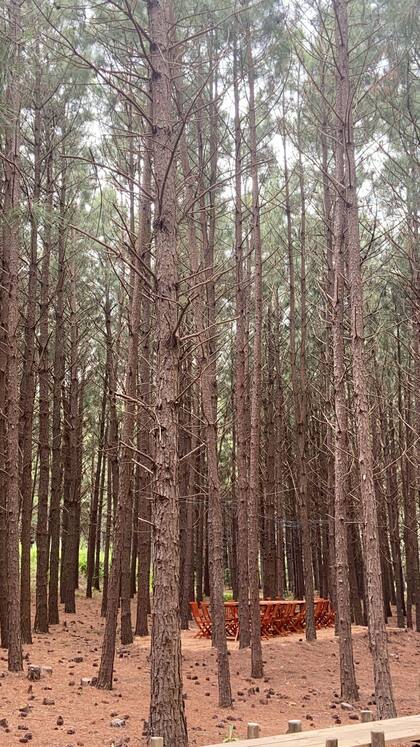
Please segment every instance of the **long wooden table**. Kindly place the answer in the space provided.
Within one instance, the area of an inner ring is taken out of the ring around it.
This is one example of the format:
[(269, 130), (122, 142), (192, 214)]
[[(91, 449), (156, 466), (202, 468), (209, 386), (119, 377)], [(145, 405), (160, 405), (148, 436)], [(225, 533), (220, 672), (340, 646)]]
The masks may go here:
[[(234, 743), (236, 747), (324, 747), (327, 739), (338, 739), (338, 747), (368, 747), (371, 743), (371, 731), (383, 731), (386, 742), (403, 742), (420, 740), (420, 715), (414, 715), (379, 721), (361, 723), (314, 730), (304, 732), (246, 740), (240, 740)], [(220, 744), (206, 745), (206, 747), (224, 747)]]

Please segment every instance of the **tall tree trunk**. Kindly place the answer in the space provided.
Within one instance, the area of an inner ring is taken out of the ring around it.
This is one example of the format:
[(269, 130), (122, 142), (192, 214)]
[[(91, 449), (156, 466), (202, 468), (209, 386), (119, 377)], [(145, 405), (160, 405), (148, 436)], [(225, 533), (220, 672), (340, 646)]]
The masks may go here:
[(182, 691), (181, 644), (179, 609), (179, 512), (177, 478), (177, 407), (178, 385), (177, 291), (176, 195), (173, 156), (174, 143), (171, 112), (170, 27), (173, 16), (170, 0), (148, 0), (151, 74), (152, 124), (151, 142), (156, 190), (154, 229), (155, 242), (156, 336), (157, 354), (156, 377), (156, 416), (158, 428), (156, 443), (152, 512), (153, 532), (153, 589), (151, 655), (151, 694), (149, 722), (152, 734), (163, 738), (164, 747), (187, 747), (188, 739)]
[(77, 431), (78, 419), (78, 396), (79, 392), (78, 369), (78, 340), (77, 309), (75, 268), (70, 268), (71, 280), (69, 304), (70, 308), (69, 330), (70, 334), (70, 381), (68, 401), (68, 428), (66, 476), (65, 507), (63, 522), (62, 575), (62, 599), (67, 613), (75, 613), (76, 609), (75, 594), (76, 585), (75, 566), (74, 562), (78, 544), (78, 512), (77, 499), (78, 495), (77, 476), (78, 435)]
[[(0, 624), (1, 648), (8, 648), (7, 576), (7, 514), (6, 505), (7, 483), (6, 463), (7, 459), (7, 429), (6, 406), (7, 374), (7, 337), (8, 303), (9, 265), (9, 245), (3, 241), (8, 238), (2, 225), (0, 253), (1, 268), (0, 291)], [(4, 202), (2, 206), (4, 212)]]
[(80, 382), (77, 392), (77, 416), (76, 439), (76, 450), (75, 473), (76, 477), (75, 482), (76, 490), (75, 494), (76, 498), (76, 525), (75, 542), (73, 550), (73, 561), (74, 569), (75, 589), (79, 589), (79, 553), (81, 533), (81, 511), (83, 468), (83, 424), (85, 401), (84, 394), (86, 382), (84, 371), (82, 373)]
[[(106, 617), (108, 594), (109, 570), (110, 547), (111, 537), (113, 498), (113, 480), (112, 459), (109, 455), (106, 461), (107, 477), (107, 495), (106, 518), (105, 531), (104, 550), (103, 573), (103, 587), (101, 607), (101, 617)], [(109, 446), (109, 441), (107, 443)]]
[(353, 701), (359, 698), (354, 665), (351, 623), (350, 589), (348, 555), (348, 531), (349, 513), (347, 503), (349, 493), (348, 424), (346, 401), (346, 386), (344, 332), (343, 324), (344, 308), (344, 281), (345, 265), (346, 231), (344, 145), (341, 135), (345, 117), (344, 100), (338, 79), (335, 106), (337, 118), (337, 134), (335, 152), (335, 175), (336, 195), (334, 225), (332, 243), (333, 274), (332, 315), (332, 342), (335, 420), (334, 447), (335, 540), (337, 630), (339, 639), (341, 695), (343, 699)]
[[(100, 591), (101, 585), (101, 560), (102, 538), (102, 527), (103, 509), (105, 489), (105, 483), (107, 471), (107, 462), (105, 450), (102, 459), (101, 482), (99, 492), (99, 499), (97, 520), (95, 549), (94, 570), (93, 580), (92, 581), (93, 589)], [(106, 424), (103, 444), (105, 449), (108, 442), (108, 426)]]
[(36, 578), (36, 610), (34, 624), (34, 631), (42, 633), (48, 633), (48, 554), (49, 550), (48, 523), (48, 507), (50, 460), (49, 423), (50, 418), (49, 397), (49, 320), (48, 315), (49, 305), (51, 241), (52, 237), (53, 185), (53, 134), (50, 121), (45, 123), (48, 129), (47, 144), (48, 152), (46, 160), (46, 223), (44, 227), (43, 248), (43, 256), (41, 266), (40, 288), (39, 345), (39, 473), (36, 541), (37, 555)]
[(59, 613), (58, 604), (60, 533), (60, 508), (63, 477), (62, 432), (61, 420), (62, 410), (62, 387), (65, 375), (65, 354), (62, 342), (64, 338), (64, 295), (66, 240), (65, 218), (66, 204), (66, 166), (65, 157), (61, 158), (61, 181), (59, 193), (59, 220), (57, 270), (55, 313), (53, 379), (52, 445), (51, 488), (49, 525), (50, 533), (50, 545), (48, 606), (49, 624), (59, 624)]
[(304, 589), (306, 604), (306, 615), (305, 634), (306, 640), (312, 641), (316, 639), (316, 633), (314, 613), (314, 584), (312, 554), (312, 545), (309, 516), (308, 465), (308, 384), (306, 372), (307, 325), (306, 292), (306, 201), (303, 170), (301, 140), (301, 109), (298, 101), (297, 130), (299, 157), (299, 186), (301, 206), (301, 217), (299, 238), (300, 250), (300, 326), (299, 371), (296, 376), (295, 395), (297, 422), (297, 437), (298, 461), (299, 468), (297, 493), (302, 530), (302, 538), (304, 581)]
[(31, 229), (29, 270), (28, 287), (28, 297), (25, 322), (23, 367), (20, 396), (20, 436), (21, 470), (20, 486), (21, 496), (21, 629), (23, 643), (32, 643), (31, 628), (31, 529), (33, 500), (32, 469), (34, 400), (36, 379), (35, 372), (35, 347), (37, 280), (38, 222), (38, 215), (41, 184), (41, 119), (40, 86), (41, 78), (40, 67), (38, 63), (35, 72), (34, 105), (34, 124), (33, 128), (34, 146), (34, 183), (30, 215)]
[(276, 378), (272, 320), (272, 309), (270, 304), (267, 313), (267, 332), (266, 336), (267, 354), (267, 375), (265, 401), (266, 399), (265, 411), (266, 415), (265, 430), (265, 454), (266, 452), (264, 503), (263, 519), (264, 523), (263, 532), (263, 555), (264, 559), (263, 580), (263, 598), (274, 598), (276, 594), (276, 544), (275, 521), (276, 485), (275, 472), (275, 454), (276, 446), (274, 405), (275, 401), (275, 376)]
[[(121, 642), (124, 646), (133, 643), (133, 634), (131, 616), (131, 563), (130, 565), (133, 527), (134, 475), (134, 469), (132, 469), (126, 518), (126, 522), (124, 526), (124, 531), (122, 555), (121, 568), (120, 603), (121, 613), (121, 628), (120, 632)], [(132, 453), (130, 457), (132, 460)]]
[(8, 671), (22, 671), (22, 651), (20, 617), (19, 528), (19, 383), (18, 340), (19, 309), (18, 304), (20, 179), (19, 158), (20, 132), (20, 82), (18, 78), (20, 57), (20, 37), (22, 33), (19, 3), (14, 0), (10, 0), (8, 7), (8, 27), (9, 49), (7, 61), (5, 99), (8, 104), (8, 119), (5, 129), (4, 151), (6, 158), (4, 168), (4, 193), (3, 212), (7, 218), (3, 225), (3, 246), (8, 248), (8, 285), (6, 341), (7, 351), (6, 403), (7, 433), (6, 464), (7, 478), (6, 508), (7, 524), (7, 614), (8, 636)]
[(327, 454), (326, 463), (326, 487), (327, 495), (329, 560), (328, 573), (328, 584), (330, 595), (335, 609), (336, 607), (336, 560), (335, 537), (335, 497), (334, 492), (335, 482), (334, 463), (330, 456), (334, 449), (334, 433), (330, 421), (335, 407), (333, 385), (333, 344), (332, 321), (334, 289), (333, 246), (333, 218), (332, 191), (329, 178), (328, 149), (328, 108), (325, 98), (327, 65), (326, 58), (321, 65), (322, 117), (320, 134), (321, 146), (323, 198), (323, 215), (326, 250), (325, 292), (326, 300), (326, 330), (325, 357), (326, 381), (325, 385), (327, 420), (326, 426), (327, 430), (326, 437)]
[(105, 443), (106, 405), (108, 394), (108, 386), (107, 371), (105, 371), (104, 388), (102, 398), (101, 411), (99, 429), (97, 460), (90, 511), (88, 539), (87, 558), (87, 574), (86, 597), (92, 599), (92, 591), (95, 566), (95, 553), (98, 528), (98, 509), (102, 475), (105, 469), (105, 455), (104, 451)]
[(405, 614), (404, 591), (404, 582), (402, 568), (399, 517), (399, 510), (397, 470), (397, 458), (395, 446), (395, 435), (392, 414), (390, 411), (389, 420), (389, 429), (388, 433), (384, 433), (384, 447), (386, 464), (388, 521), (390, 537), (392, 559), (396, 589), (397, 626), (401, 628), (405, 628), (404, 612)]
[(263, 671), (259, 595), (259, 558), (258, 525), (259, 468), (260, 448), (261, 389), (262, 305), (262, 249), (261, 244), (257, 144), (255, 92), (255, 73), (251, 39), (251, 30), (248, 24), (246, 32), (246, 50), (249, 96), (249, 106), (250, 164), (252, 188), (251, 238), (254, 255), (254, 328), (250, 414), (250, 441), (248, 507), (248, 562), (250, 613), (251, 651), (251, 676), (255, 678), (263, 678)]
[(340, 141), (344, 150), (347, 224), (348, 230), (348, 258), (350, 291), (353, 386), (355, 402), (355, 416), (360, 477), (360, 484), (364, 537), (367, 609), (369, 636), (373, 662), (376, 704), (380, 718), (390, 718), (396, 715), (389, 664), (386, 630), (384, 622), (377, 512), (374, 483), (372, 439), (367, 387), (367, 377), (364, 348), (363, 284), (361, 272), (360, 239), (359, 234), (355, 152), (353, 135), (352, 94), (350, 80), (348, 38), (348, 18), (345, 0), (333, 0), (336, 23), (336, 47), (337, 87), (342, 99), (342, 110), (345, 116), (341, 124)]
[(240, 119), (240, 93), (238, 69), (239, 65), (238, 36), (235, 32), (233, 60), (235, 122), (235, 279), (236, 283), (235, 298), (237, 322), (235, 336), (235, 401), (235, 431), (236, 439), (235, 448), (237, 472), (236, 487), (238, 502), (238, 593), (239, 639), (240, 648), (248, 647), (250, 643), (249, 591), (248, 568), (248, 470), (247, 448), (248, 438), (246, 423), (246, 336), (246, 308), (244, 296), (244, 271), (242, 217), (242, 139)]
[[(151, 555), (151, 486), (153, 465), (152, 454), (152, 440), (150, 434), (152, 423), (150, 416), (151, 392), (151, 305), (149, 292), (146, 287), (142, 302), (142, 310), (139, 371), (139, 397), (142, 403), (138, 413), (138, 427), (137, 440), (139, 452), (138, 459), (139, 480), (138, 547), (137, 608), (135, 633), (140, 636), (148, 635), (148, 614), (150, 610), (150, 577)], [(151, 163), (149, 150), (145, 148), (142, 179), (143, 193), (140, 204), (140, 218), (143, 228), (143, 242), (140, 248), (143, 263), (150, 271), (151, 263), (151, 203), (149, 197), (151, 190)]]

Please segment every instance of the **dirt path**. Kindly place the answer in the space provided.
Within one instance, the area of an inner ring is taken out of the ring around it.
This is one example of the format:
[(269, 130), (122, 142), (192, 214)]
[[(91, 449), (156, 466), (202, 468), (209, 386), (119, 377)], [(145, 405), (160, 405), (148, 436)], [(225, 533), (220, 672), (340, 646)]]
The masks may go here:
[[(26, 663), (51, 666), (53, 671), (32, 684), (24, 675), (8, 674), (5, 651), (0, 662), (0, 719), (7, 719), (9, 732), (0, 725), (0, 746), (19, 745), (29, 731), (33, 737), (27, 742), (37, 747), (114, 747), (147, 745), (142, 733), (148, 711), (150, 670), (148, 660), (150, 640), (137, 638), (132, 646), (118, 648), (114, 691), (109, 692), (81, 686), (81, 678), (94, 676), (99, 663), (103, 624), (98, 597), (93, 600), (78, 599), (76, 615), (61, 615), (61, 625), (52, 627), (49, 636), (34, 635), (34, 645), (25, 647)], [(285, 733), (288, 718), (301, 718), (305, 729), (352, 722), (361, 707), (376, 708), (372, 702), (372, 673), (365, 628), (354, 628), (355, 657), (361, 697), (357, 710), (342, 711), (338, 697), (338, 645), (331, 629), (321, 631), (317, 642), (309, 645), (299, 634), (264, 642), (265, 677), (263, 681), (253, 681), (249, 676), (249, 651), (239, 651), (236, 644), (230, 644), (232, 685), (235, 701), (233, 709), (226, 711), (217, 706), (216, 659), (209, 642), (195, 638), (193, 630), (183, 634), (184, 680), (187, 716), (191, 745), (202, 745), (223, 740), (232, 725), (237, 736), (245, 736), (247, 721), (260, 722), (263, 735)], [(420, 634), (390, 629), (390, 650), (398, 716), (420, 712)], [(120, 718), (126, 720), (123, 727), (111, 727), (111, 721)], [(30, 706), (27, 716), (18, 710)]]

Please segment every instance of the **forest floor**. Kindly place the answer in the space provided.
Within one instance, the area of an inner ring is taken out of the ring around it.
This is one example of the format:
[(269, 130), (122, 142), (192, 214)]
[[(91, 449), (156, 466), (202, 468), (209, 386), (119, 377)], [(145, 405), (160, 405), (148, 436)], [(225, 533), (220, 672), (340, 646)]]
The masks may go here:
[[(0, 660), (0, 725), (7, 719), (7, 727), (0, 726), (0, 747), (23, 743), (28, 732), (33, 737), (27, 742), (37, 747), (137, 747), (148, 743), (142, 732), (148, 716), (150, 667), (148, 659), (150, 638), (136, 638), (132, 646), (117, 647), (114, 689), (109, 692), (81, 686), (81, 678), (95, 676), (99, 665), (103, 628), (99, 596), (92, 600), (77, 598), (77, 615), (61, 615), (61, 625), (51, 627), (50, 635), (34, 635), (34, 644), (25, 647), (25, 671), (29, 663), (52, 667), (52, 673), (43, 675), (40, 681), (29, 682), (25, 672), (19, 675), (8, 673), (5, 651)], [(245, 737), (247, 721), (259, 722), (263, 736), (285, 733), (288, 719), (302, 719), (304, 729), (332, 726), (336, 723), (356, 723), (360, 708), (372, 708), (372, 673), (366, 629), (354, 627), (354, 645), (360, 700), (352, 711), (343, 710), (339, 705), (338, 646), (333, 629), (319, 631), (318, 641), (310, 644), (300, 635), (296, 634), (263, 642), (265, 677), (261, 682), (249, 677), (250, 661), (249, 651), (239, 650), (236, 643), (229, 644), (232, 687), (234, 708), (227, 710), (218, 707), (216, 661), (210, 642), (196, 639), (194, 630), (183, 632), (183, 669), (187, 719), (191, 745), (203, 745), (224, 740), (233, 726), (235, 736)], [(420, 711), (420, 635), (391, 628), (389, 637), (391, 664), (398, 715), (412, 714)], [(111, 720), (124, 718), (125, 726), (111, 727)]]

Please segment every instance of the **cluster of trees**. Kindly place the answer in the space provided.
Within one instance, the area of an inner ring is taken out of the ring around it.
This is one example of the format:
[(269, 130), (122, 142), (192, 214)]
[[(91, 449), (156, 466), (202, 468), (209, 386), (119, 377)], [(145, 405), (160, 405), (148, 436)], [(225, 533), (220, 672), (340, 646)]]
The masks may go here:
[[(59, 621), (59, 604), (75, 613), (81, 545), (87, 546), (86, 594), (101, 589), (105, 634), (97, 687), (111, 688), (119, 609), (121, 641), (152, 633), (150, 732), (179, 747), (188, 743), (182, 693), (180, 630), (189, 626), (189, 600), (211, 596), (221, 706), (232, 704), (224, 621), (224, 588), (229, 585), (239, 602), (240, 646), (251, 648), (251, 675), (263, 677), (258, 598), (291, 595), (307, 599), (307, 640), (316, 638), (312, 601), (316, 590), (336, 605), (343, 698), (358, 698), (352, 651), (351, 621), (369, 626), (377, 706), (380, 718), (395, 715), (384, 625), (395, 606), (398, 625), (420, 628), (419, 503), (420, 495), (420, 308), (418, 106), (416, 101), (415, 2), (320, 1), (296, 8), (273, 1), (197, 7), (185, 0), (120, 1), (72, 6), (25, 0), (2, 0), (0, 78), (0, 628), (11, 671), (22, 670), (22, 644)], [(131, 598), (137, 595), (135, 625), (131, 617)]]

